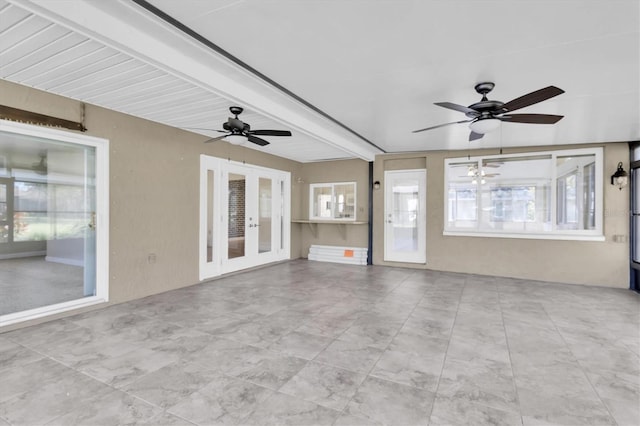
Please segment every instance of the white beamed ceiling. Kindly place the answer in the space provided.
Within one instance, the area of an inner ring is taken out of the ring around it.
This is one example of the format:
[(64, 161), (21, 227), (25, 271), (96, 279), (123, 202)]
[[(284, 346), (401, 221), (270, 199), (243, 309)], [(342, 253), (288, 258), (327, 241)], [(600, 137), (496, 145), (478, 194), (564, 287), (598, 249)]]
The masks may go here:
[[(307, 101), (387, 152), (398, 152), (479, 148), (541, 146), (640, 140), (640, 0), (344, 0), (147, 0), (148, 2)], [(251, 148), (303, 162), (343, 158), (373, 159), (380, 150), (270, 85), (129, 0), (0, 0), (0, 78), (27, 85), (177, 127), (219, 128), (228, 116), (228, 106), (239, 105), (247, 109), (241, 118), (255, 128), (291, 129), (292, 138), (268, 138), (272, 145)], [(556, 125), (502, 123), (501, 128), (470, 144), (466, 123), (414, 134), (412, 130), (465, 119), (464, 115), (432, 104), (445, 101), (468, 105), (481, 100), (472, 87), (483, 80), (497, 83), (489, 98), (506, 101), (553, 84), (567, 93), (517, 112), (565, 115)]]
[[(222, 89), (173, 68), (170, 62), (162, 64), (154, 58), (110, 40), (106, 36), (40, 7), (36, 2), (23, 1), (15, 3), (0, 0), (0, 78), (85, 102), (179, 128), (220, 129), (230, 115), (228, 107), (237, 104), (246, 108), (240, 119), (251, 124), (252, 129), (291, 129), (293, 137), (263, 137), (272, 143), (264, 148), (250, 143), (245, 147), (302, 162), (320, 161), (326, 159), (362, 158), (372, 160), (376, 150), (323, 119), (318, 120), (328, 131), (314, 134), (318, 129), (304, 127), (304, 120), (294, 117), (292, 122), (262, 113), (252, 106), (256, 99), (249, 93), (240, 93), (236, 97), (220, 95)], [(223, 68), (234, 68), (227, 60), (222, 60), (193, 41), (183, 37), (183, 41), (222, 64)], [(203, 135), (203, 141), (221, 133), (205, 130), (189, 130)], [(259, 90), (274, 98), (273, 89), (254, 81)], [(256, 80), (241, 70), (230, 70), (227, 74), (240, 73), (244, 80)], [(129, 11), (142, 12), (131, 4), (119, 4)], [(92, 11), (99, 2), (90, 2), (89, 8), (83, 12)], [(59, 6), (78, 2), (52, 2)], [(304, 116), (314, 116), (308, 111), (303, 111)], [(168, 37), (176, 36), (167, 29)]]

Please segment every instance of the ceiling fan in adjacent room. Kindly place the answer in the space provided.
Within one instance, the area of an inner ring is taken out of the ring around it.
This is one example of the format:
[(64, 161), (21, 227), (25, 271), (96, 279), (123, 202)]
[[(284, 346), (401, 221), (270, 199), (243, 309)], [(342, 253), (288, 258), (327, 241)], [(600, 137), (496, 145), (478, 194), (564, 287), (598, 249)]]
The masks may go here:
[(195, 128), (190, 128), (196, 130), (211, 130), (227, 134), (206, 140), (205, 143), (213, 142), (224, 139), (230, 143), (237, 145), (243, 145), (248, 139), (248, 141), (261, 146), (267, 146), (269, 142), (257, 136), (292, 136), (291, 132), (287, 130), (251, 130), (249, 124), (242, 121), (237, 116), (243, 112), (243, 108), (235, 106), (233, 106), (228, 109), (235, 117), (229, 117), (227, 122), (222, 125), (224, 130), (205, 129)]
[(455, 124), (468, 123), (471, 130), (469, 141), (480, 139), (487, 133), (497, 128), (503, 122), (538, 124), (554, 124), (564, 117), (560, 115), (540, 114), (510, 114), (514, 111), (543, 101), (564, 93), (563, 89), (551, 86), (529, 93), (506, 103), (487, 99), (487, 94), (491, 92), (495, 85), (491, 82), (483, 82), (475, 86), (476, 92), (482, 95), (482, 100), (467, 107), (449, 102), (437, 102), (436, 105), (464, 113), (469, 119), (439, 125), (412, 131), (416, 133)]

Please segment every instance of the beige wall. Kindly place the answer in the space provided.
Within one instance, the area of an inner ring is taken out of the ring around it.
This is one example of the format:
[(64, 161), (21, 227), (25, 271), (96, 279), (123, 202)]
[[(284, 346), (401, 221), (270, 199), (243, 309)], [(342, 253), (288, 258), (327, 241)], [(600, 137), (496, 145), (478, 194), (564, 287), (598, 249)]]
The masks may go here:
[[(300, 197), (297, 202), (300, 216), (292, 215), (292, 219), (309, 219), (309, 184), (318, 183), (356, 182), (356, 222), (368, 222), (369, 163), (363, 160), (347, 160), (304, 164), (299, 175), (294, 176), (292, 187), (299, 189)], [(341, 246), (368, 247), (368, 224), (349, 224), (345, 225), (329, 224), (316, 224), (312, 225), (295, 223), (291, 225), (300, 231), (301, 256), (307, 258), (309, 247), (313, 244)]]
[[(615, 170), (617, 162), (622, 161), (628, 171), (628, 146), (625, 142), (615, 144), (558, 146), (557, 150), (593, 146), (604, 146), (604, 230), (606, 241), (602, 242), (443, 236), (444, 220), (444, 158), (461, 157), (461, 152), (427, 152), (397, 155), (378, 155), (374, 164), (374, 181), (379, 179), (384, 189), (384, 170), (415, 167), (426, 162), (427, 177), (427, 265), (406, 264), (384, 261), (383, 208), (383, 190), (373, 191), (374, 221), (373, 260), (375, 264), (503, 276), (535, 280), (629, 288), (629, 244), (612, 241), (615, 234), (629, 236), (628, 209), (628, 189), (621, 191), (609, 184), (609, 177)], [(505, 149), (504, 154), (537, 150), (550, 150), (545, 148)], [(495, 150), (479, 150), (470, 152), (470, 156), (496, 154)]]
[[(203, 144), (204, 137), (88, 104), (86, 111), (87, 135), (110, 139), (110, 297), (112, 304), (198, 283), (198, 265), (199, 154), (204, 154), (292, 172), (292, 219), (308, 219), (309, 183), (357, 181), (357, 220), (366, 222), (368, 201), (368, 162), (360, 160), (351, 160), (303, 164), (222, 142)], [(628, 149), (625, 143), (605, 145), (604, 194), (605, 199), (604, 242), (588, 242), (457, 237), (443, 237), (443, 158), (460, 156), (460, 152), (434, 152), (378, 156), (374, 164), (374, 179), (384, 183), (384, 170), (411, 168), (427, 164), (427, 264), (420, 267), (436, 270), (454, 271), (624, 288), (628, 287), (628, 244), (613, 242), (613, 235), (628, 235), (628, 189), (621, 192), (608, 184), (608, 176), (612, 174), (618, 161), (622, 161), (628, 170)], [(0, 80), (0, 96), (6, 105), (76, 121), (80, 119), (79, 102)], [(291, 258), (306, 257), (310, 244), (367, 246), (367, 225), (347, 225), (342, 231), (339, 225), (319, 225), (317, 238), (306, 224), (292, 224), (291, 243)], [(374, 192), (374, 264), (415, 267), (411, 264), (385, 263), (383, 259), (383, 190)], [(148, 264), (149, 253), (156, 254), (156, 263)], [(476, 156), (483, 151), (469, 153)]]
[[(198, 283), (199, 181), (200, 153), (291, 172), (292, 176), (299, 175), (302, 164), (254, 150), (231, 145), (224, 142), (204, 144), (205, 137), (87, 104), (86, 109), (86, 134), (110, 140), (110, 302), (117, 303), (173, 289)], [(76, 101), (0, 80), (0, 92), (3, 104), (18, 108), (76, 121), (80, 121), (80, 104)], [(291, 258), (300, 258), (300, 231), (293, 226)], [(301, 196), (294, 186), (292, 215), (299, 214), (297, 202)], [(156, 254), (156, 262), (151, 264), (147, 261), (150, 253)]]

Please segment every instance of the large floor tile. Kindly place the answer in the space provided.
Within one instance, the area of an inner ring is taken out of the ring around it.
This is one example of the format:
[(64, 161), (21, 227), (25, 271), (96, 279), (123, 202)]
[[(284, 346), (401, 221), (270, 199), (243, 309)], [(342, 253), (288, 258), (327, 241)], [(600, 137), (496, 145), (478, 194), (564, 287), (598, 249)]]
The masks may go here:
[(176, 404), (168, 408), (168, 412), (200, 425), (229, 424), (237, 424), (254, 410), (260, 402), (266, 399), (273, 391), (254, 384), (230, 377), (222, 377), (195, 392)]
[(127, 392), (164, 409), (174, 405), (191, 394), (207, 385), (211, 382), (221, 377), (219, 373), (214, 369), (209, 369), (197, 364), (185, 362), (176, 362), (144, 376), (140, 379), (124, 387), (123, 390)]
[(153, 406), (135, 397), (120, 391), (114, 391), (88, 404), (76, 404), (74, 409), (67, 413), (47, 423), (47, 426), (75, 426), (92, 425), (97, 426), (146, 424), (150, 419), (155, 419), (159, 420), (162, 412), (159, 408)]
[(522, 421), (519, 413), (510, 412), (471, 402), (467, 398), (447, 397), (438, 396), (435, 400), (429, 423), (429, 425), (436, 426), (464, 426), (468, 425), (481, 426), (522, 426)]
[(356, 372), (366, 373), (370, 371), (380, 357), (382, 350), (368, 346), (360, 342), (356, 342), (339, 340), (335, 340), (314, 359), (317, 361)]
[(246, 425), (278, 425), (305, 426), (303, 425), (313, 426), (332, 425), (338, 416), (339, 412), (321, 406), (298, 398), (280, 393), (275, 393), (266, 400), (246, 419), (242, 423)]
[(363, 373), (357, 373), (323, 364), (312, 362), (308, 364), (280, 389), (280, 392), (301, 398), (332, 409), (341, 411), (353, 396), (365, 377)]
[[(72, 370), (68, 369), (48, 377), (40, 376), (40, 380), (24, 392), (10, 399), (0, 403), (0, 417), (4, 418), (14, 425), (25, 425), (44, 424), (81, 406), (95, 405), (102, 402), (102, 397), (114, 390), (110, 387), (87, 376)], [(3, 381), (2, 387), (12, 385)]]
[(360, 387), (347, 407), (346, 412), (357, 417), (366, 418), (375, 424), (422, 425), (427, 425), (434, 398), (434, 394), (428, 391), (372, 377), (368, 377)]
[(312, 359), (332, 342), (332, 338), (294, 331), (283, 336), (275, 342), (268, 346), (268, 349), (273, 351), (280, 352), (300, 358), (309, 360)]

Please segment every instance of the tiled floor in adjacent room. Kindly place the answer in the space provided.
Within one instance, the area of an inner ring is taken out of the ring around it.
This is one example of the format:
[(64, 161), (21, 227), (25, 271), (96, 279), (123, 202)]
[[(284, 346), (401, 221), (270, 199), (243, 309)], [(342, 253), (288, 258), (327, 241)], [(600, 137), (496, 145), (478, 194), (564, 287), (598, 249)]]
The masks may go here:
[(341, 425), (501, 424), (640, 425), (640, 296), (627, 290), (587, 287), (450, 273), (318, 263), (293, 261), (0, 335), (0, 425), (117, 425), (121, 424), (178, 425), (246, 424)]

